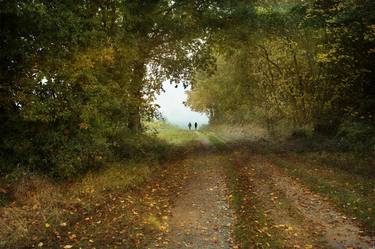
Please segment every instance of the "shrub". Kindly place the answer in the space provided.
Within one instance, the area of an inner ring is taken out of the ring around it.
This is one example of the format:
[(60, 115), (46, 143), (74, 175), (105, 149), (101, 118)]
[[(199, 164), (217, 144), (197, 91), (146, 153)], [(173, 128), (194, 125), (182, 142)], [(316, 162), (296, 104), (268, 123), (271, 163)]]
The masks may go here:
[(337, 143), (340, 149), (349, 151), (366, 152), (375, 152), (375, 127), (367, 122), (345, 122), (341, 124), (341, 125), (336, 136)]
[(312, 135), (312, 131), (308, 129), (304, 128), (298, 128), (294, 129), (291, 133), (291, 137), (294, 138), (310, 138)]
[(114, 155), (118, 159), (132, 159), (136, 161), (141, 160), (147, 160), (151, 161), (153, 160), (162, 161), (166, 159), (170, 149), (170, 145), (169, 145), (164, 141), (151, 134), (145, 134), (141, 133), (135, 134), (125, 130), (123, 130), (115, 135), (112, 139), (112, 144), (110, 148)]

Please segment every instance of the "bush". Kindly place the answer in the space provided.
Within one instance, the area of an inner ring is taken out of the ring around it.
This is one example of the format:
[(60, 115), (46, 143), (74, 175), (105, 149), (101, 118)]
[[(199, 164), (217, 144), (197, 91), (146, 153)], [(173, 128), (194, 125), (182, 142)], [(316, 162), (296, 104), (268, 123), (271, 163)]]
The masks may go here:
[(82, 129), (76, 126), (69, 129), (64, 125), (52, 127), (48, 125), (35, 124), (29, 123), (25, 129), (19, 131), (17, 136), (6, 137), (0, 147), (0, 175), (7, 175), (18, 169), (25, 171), (36, 172), (48, 175), (57, 178), (70, 178), (79, 176), (85, 173), (89, 170), (101, 167), (105, 163), (116, 160), (130, 159), (135, 160), (161, 161), (166, 159), (169, 151), (169, 145), (154, 135), (143, 133), (135, 133), (126, 127), (114, 129), (111, 125), (106, 127), (105, 132), (102, 126), (97, 126), (92, 125), (87, 129)]
[(304, 128), (298, 128), (294, 129), (291, 133), (291, 137), (296, 139), (301, 138), (311, 138), (312, 134), (312, 131), (308, 129)]
[(131, 159), (136, 161), (143, 160), (147, 160), (151, 161), (153, 160), (162, 161), (166, 159), (168, 154), (170, 150), (170, 146), (164, 141), (151, 134), (145, 134), (141, 133), (135, 134), (131, 133), (128, 131), (124, 130), (115, 135), (112, 139), (112, 144), (110, 148), (114, 155), (118, 159)]
[(25, 125), (25, 129), (19, 131), (18, 135), (6, 136), (0, 149), (0, 175), (7, 175), (18, 169), (21, 169), (26, 171), (37, 172), (60, 178), (67, 178), (79, 175), (83, 173), (88, 169), (101, 165), (105, 159), (111, 155), (108, 149), (108, 144), (100, 138), (96, 131), (81, 130), (78, 128), (67, 128), (63, 125), (54, 127), (47, 124), (35, 123), (29, 123)]
[(336, 136), (337, 143), (340, 149), (347, 151), (368, 152), (375, 152), (375, 127), (372, 125), (365, 122), (345, 122), (340, 125), (338, 132)]

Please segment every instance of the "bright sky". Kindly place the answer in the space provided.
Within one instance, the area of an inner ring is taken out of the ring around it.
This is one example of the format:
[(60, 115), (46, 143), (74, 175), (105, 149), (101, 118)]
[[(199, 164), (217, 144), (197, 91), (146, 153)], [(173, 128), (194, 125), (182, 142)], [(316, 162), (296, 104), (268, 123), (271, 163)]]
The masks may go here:
[(160, 105), (160, 110), (163, 116), (168, 122), (186, 129), (189, 122), (193, 124), (198, 121), (198, 125), (207, 124), (208, 122), (208, 117), (204, 114), (192, 111), (189, 107), (186, 107), (183, 103), (188, 98), (185, 91), (189, 90), (180, 85), (176, 88), (167, 81), (163, 83), (163, 88), (166, 90), (163, 92), (158, 96), (157, 95), (156, 103)]

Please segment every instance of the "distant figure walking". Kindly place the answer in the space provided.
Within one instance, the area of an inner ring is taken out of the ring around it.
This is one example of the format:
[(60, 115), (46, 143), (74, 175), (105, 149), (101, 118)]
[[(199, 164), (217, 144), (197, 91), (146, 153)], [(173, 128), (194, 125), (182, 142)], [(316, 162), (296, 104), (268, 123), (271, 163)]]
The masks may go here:
[(192, 125), (190, 121), (188, 124), (189, 131), (190, 130), (191, 130)]
[(198, 123), (196, 121), (194, 124), (194, 125), (196, 131), (198, 127)]

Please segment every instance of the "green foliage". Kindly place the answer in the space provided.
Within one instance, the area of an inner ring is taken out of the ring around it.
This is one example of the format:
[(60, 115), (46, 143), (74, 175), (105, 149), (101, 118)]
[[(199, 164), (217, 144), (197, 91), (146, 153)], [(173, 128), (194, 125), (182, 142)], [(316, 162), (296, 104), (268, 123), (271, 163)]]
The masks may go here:
[[(254, 6), (256, 15), (252, 15), (254, 32), (242, 32), (242, 37), (227, 35), (225, 39), (216, 41), (216, 69), (206, 72), (196, 72), (194, 86), (190, 94), (188, 103), (194, 110), (206, 112), (209, 116), (211, 123), (245, 123), (254, 122), (267, 127), (271, 134), (277, 134), (278, 127), (287, 125), (289, 130), (310, 130), (312, 126), (315, 133), (334, 135), (339, 132), (339, 138), (344, 133), (353, 133), (354, 131), (343, 131), (346, 121), (366, 124), (368, 130), (364, 131), (362, 125), (356, 125), (358, 142), (361, 136), (372, 135), (373, 125), (367, 125), (374, 123), (375, 91), (373, 82), (375, 61), (374, 52), (375, 43), (374, 34), (375, 21), (374, 2), (365, 0), (354, 3), (350, 1), (326, 1), (313, 0), (304, 2), (294, 1), (258, 1)], [(245, 29), (250, 27), (247, 20), (236, 24)], [(354, 143), (354, 138), (343, 138), (343, 144)], [(241, 28), (236, 28), (236, 32), (240, 32)]]
[(311, 137), (311, 132), (310, 132), (306, 129), (298, 128), (300, 129), (296, 129), (292, 131), (291, 136), (294, 138), (305, 138), (305, 139), (309, 137)]
[(125, 131), (118, 134), (115, 134), (111, 148), (111, 150), (116, 158), (123, 159), (131, 159), (137, 161), (161, 161), (165, 160), (168, 154), (170, 147), (165, 141), (161, 140), (155, 136), (144, 134), (138, 134), (134, 135), (129, 131)]
[(355, 151), (360, 152), (375, 152), (375, 130), (372, 124), (361, 122), (350, 122), (348, 121), (341, 124), (335, 139), (339, 142), (339, 147), (345, 150)]
[(195, 132), (187, 130), (182, 129), (178, 127), (168, 123), (164, 121), (156, 121), (158, 122), (153, 122), (148, 124), (149, 130), (154, 129), (154, 131), (159, 139), (160, 139), (166, 143), (173, 145), (182, 145), (190, 142), (196, 139), (198, 139), (199, 135)]
[(156, 142), (149, 138), (142, 142), (142, 120), (149, 120), (156, 116), (155, 94), (161, 91), (162, 82), (168, 79), (177, 84), (194, 84), (188, 103), (196, 110), (208, 113), (212, 122), (248, 123), (256, 122), (266, 126), (271, 133), (277, 133), (277, 126), (287, 123), (293, 129), (314, 127), (315, 132), (335, 134), (338, 129), (344, 145), (355, 144), (364, 136), (373, 134), (358, 125), (358, 134), (342, 126), (347, 120), (367, 124), (374, 123), (374, 86), (375, 8), (373, 1), (293, 1), (190, 1), (184, 0), (136, 1), (114, 0), (107, 1), (1, 0), (0, 21), (2, 25), (0, 47), (0, 167), (1, 173), (9, 172), (18, 167), (47, 172), (56, 176), (71, 176), (100, 165), (114, 156), (122, 158), (141, 157), (157, 149)]
[[(244, 122), (248, 121), (247, 112), (243, 115), (246, 111), (252, 100), (248, 90), (250, 86), (246, 84), (250, 83), (248, 75), (242, 71), (243, 67), (237, 59), (245, 59), (233, 56), (227, 60), (222, 56), (217, 55), (216, 70), (214, 73), (206, 72), (198, 72), (195, 77), (194, 82), (194, 86), (192, 90), (189, 94), (187, 103), (196, 111), (205, 112), (209, 115), (211, 123), (226, 121), (233, 123)], [(238, 101), (240, 99), (243, 101)]]
[(45, 172), (55, 176), (66, 177), (76, 175), (90, 168), (98, 166), (115, 156), (128, 158), (147, 156), (157, 150), (164, 150), (156, 140), (142, 135), (141, 119), (153, 119), (157, 107), (153, 103), (155, 93), (159, 92), (163, 81), (169, 79), (176, 83), (181, 80), (185, 85), (194, 68), (205, 68), (210, 62), (209, 50), (200, 38), (203, 32), (208, 30), (204, 20), (209, 19), (211, 7), (205, 3), (197, 4), (190, 1), (126, 1), (122, 0), (100, 1), (36, 1), (6, 0), (1, 2), (0, 17), (2, 25), (0, 51), (0, 128), (1, 132), (0, 153), (0, 171), (2, 175), (18, 167)]

